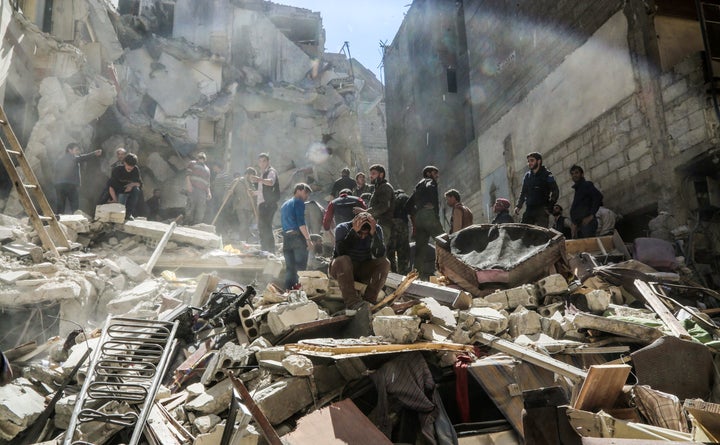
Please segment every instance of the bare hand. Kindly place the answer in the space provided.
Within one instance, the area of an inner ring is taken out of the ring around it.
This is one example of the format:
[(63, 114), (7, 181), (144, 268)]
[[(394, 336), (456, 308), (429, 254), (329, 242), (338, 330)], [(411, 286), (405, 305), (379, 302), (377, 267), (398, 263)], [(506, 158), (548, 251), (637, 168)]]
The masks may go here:
[(361, 207), (353, 207), (353, 214), (357, 215), (358, 214), (364, 212), (366, 212), (366, 209), (364, 209)]
[(377, 223), (373, 216), (368, 213), (368, 216), (366, 220), (370, 225), (370, 236), (374, 236), (376, 232)]
[(102, 152), (102, 150), (98, 149), (94, 151), (94, 154), (97, 156), (101, 156)]
[(582, 226), (589, 224), (594, 219), (594, 215), (589, 215), (582, 219), (581, 225), (584, 225)]
[(515, 207), (514, 211), (514, 215), (518, 215), (520, 212), (520, 207)]

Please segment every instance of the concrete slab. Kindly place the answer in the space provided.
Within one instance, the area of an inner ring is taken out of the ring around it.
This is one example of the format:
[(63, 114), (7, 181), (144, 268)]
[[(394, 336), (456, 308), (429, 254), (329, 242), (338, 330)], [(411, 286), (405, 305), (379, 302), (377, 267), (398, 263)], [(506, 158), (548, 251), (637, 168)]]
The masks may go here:
[[(175, 228), (170, 239), (175, 242), (185, 243), (210, 249), (215, 248), (221, 248), (221, 237), (217, 235), (202, 231), (193, 229), (186, 227), (180, 226)], [(153, 221), (143, 221), (137, 220), (135, 221), (129, 221), (124, 224), (121, 229), (124, 232), (132, 234), (139, 235), (154, 239), (161, 239), (171, 225)]]

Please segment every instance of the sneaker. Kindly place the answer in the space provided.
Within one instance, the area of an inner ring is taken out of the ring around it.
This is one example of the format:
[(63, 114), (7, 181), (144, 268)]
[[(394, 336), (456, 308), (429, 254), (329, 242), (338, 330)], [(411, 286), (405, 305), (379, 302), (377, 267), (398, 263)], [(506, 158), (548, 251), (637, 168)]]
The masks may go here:
[(298, 283), (294, 285), (289, 289), (292, 290), (300, 290), (302, 289), (302, 285), (299, 283)]

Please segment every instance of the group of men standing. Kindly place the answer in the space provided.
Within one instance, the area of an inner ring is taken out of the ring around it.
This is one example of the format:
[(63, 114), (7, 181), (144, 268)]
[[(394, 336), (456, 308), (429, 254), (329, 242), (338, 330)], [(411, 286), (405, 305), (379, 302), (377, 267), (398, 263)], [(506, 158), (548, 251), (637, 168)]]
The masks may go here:
[[(614, 223), (614, 216), (611, 225), (600, 228), (598, 215), (608, 210), (603, 208), (603, 195), (592, 182), (585, 179), (582, 167), (573, 164), (569, 171), (573, 184), (574, 194), (571, 206), (569, 219), (562, 215), (563, 209), (557, 202), (559, 197), (559, 188), (553, 175), (543, 164), (543, 159), (541, 153), (533, 152), (527, 155), (528, 170), (523, 178), (521, 193), (514, 209), (514, 214), (518, 215), (524, 205), (525, 209), (520, 222), (552, 228), (562, 233), (568, 238), (586, 238), (605, 234), (613, 229)], [(510, 202), (503, 198), (498, 198), (495, 202), (493, 208), (496, 215), (492, 223), (502, 223), (515, 222), (509, 212)]]

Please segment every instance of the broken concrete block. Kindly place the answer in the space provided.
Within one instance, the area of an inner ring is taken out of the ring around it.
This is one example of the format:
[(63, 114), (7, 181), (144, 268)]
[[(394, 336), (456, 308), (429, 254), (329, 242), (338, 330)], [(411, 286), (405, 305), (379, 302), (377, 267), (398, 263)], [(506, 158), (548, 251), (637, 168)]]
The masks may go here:
[(147, 156), (145, 163), (155, 179), (157, 179), (159, 183), (163, 183), (167, 180), (175, 175), (175, 171), (159, 152), (153, 152)]
[(372, 322), (373, 331), (376, 335), (380, 336), (393, 343), (405, 344), (415, 342), (419, 334), (420, 330), (419, 326), (420, 322), (419, 317), (400, 315), (393, 316), (375, 316)]
[(285, 305), (281, 305), (274, 307), (267, 315), (267, 323), (271, 331), (275, 335), (279, 335), (291, 329), (294, 325), (317, 320), (319, 316), (318, 305), (314, 302), (310, 301), (306, 303), (293, 303)]
[(144, 303), (148, 303), (152, 304), (152, 302), (158, 294), (161, 288), (160, 284), (153, 280), (148, 280), (121, 294), (107, 304), (107, 311), (111, 314), (122, 315), (127, 313), (140, 304)]
[(509, 315), (508, 320), (508, 332), (510, 336), (517, 337), (520, 335), (528, 335), (540, 333), (542, 330), (540, 315), (534, 311), (529, 311), (523, 307), (518, 307), (514, 312)]
[(550, 317), (557, 312), (563, 311), (565, 307), (565, 303), (559, 302), (553, 303), (548, 305), (542, 306), (537, 309), (537, 311), (541, 316), (546, 317)]
[(563, 338), (565, 332), (562, 325), (563, 317), (560, 312), (556, 312), (550, 317), (541, 317), (541, 324), (542, 332), (551, 337), (555, 339), (559, 339)]
[(460, 326), (458, 326), (455, 330), (450, 337), (450, 339), (453, 343), (464, 344), (468, 344), (472, 343), (472, 340), (469, 331)]
[(474, 323), (475, 327), (470, 327), (471, 334), (473, 334), (479, 330), (488, 333), (496, 334), (506, 330), (508, 326), (508, 318), (500, 312), (489, 307), (473, 307), (464, 312), (474, 318)]
[(95, 219), (104, 222), (112, 223), (123, 224), (125, 220), (126, 210), (124, 204), (114, 203), (107, 204), (97, 205), (95, 211)]
[(223, 428), (214, 428), (211, 432), (200, 434), (196, 436), (193, 445), (216, 445), (221, 443), (223, 432)]
[(188, 399), (192, 399), (196, 397), (205, 392), (205, 386), (201, 383), (195, 383), (188, 385), (185, 390), (188, 394)]
[(45, 401), (44, 397), (32, 389), (32, 384), (26, 379), (21, 377), (4, 386), (0, 387), (0, 438), (4, 440), (10, 440), (33, 423), (38, 418), (45, 408)]
[(218, 414), (228, 408), (232, 398), (232, 384), (229, 379), (225, 379), (207, 390), (189, 402), (184, 405), (186, 410), (202, 414)]
[(208, 387), (211, 383), (225, 379), (225, 374), (222, 369), (246, 367), (252, 355), (252, 352), (241, 346), (228, 342), (214, 355), (208, 364), (206, 369), (202, 376), (201, 382)]
[(257, 352), (262, 350), (268, 348), (272, 347), (272, 343), (269, 342), (266, 338), (262, 337), (259, 337), (254, 340), (250, 344), (248, 347), (251, 351)]
[(327, 275), (320, 271), (299, 271), (298, 274), (299, 278), (299, 282), (306, 293), (308, 297), (310, 297), (327, 294), (329, 287), (329, 280)]
[(0, 281), (6, 284), (13, 284), (15, 281), (25, 279), (31, 275), (29, 271), (22, 270), (20, 271), (8, 271), (0, 273)]
[(70, 421), (75, 404), (77, 394), (67, 396), (63, 397), (56, 403), (55, 407), (54, 424), (56, 428), (61, 429), (67, 429)]
[(457, 326), (457, 321), (453, 312), (449, 307), (441, 305), (438, 301), (432, 298), (424, 298), (421, 300), (430, 311), (432, 315), (431, 322), (441, 326), (444, 326), (452, 329)]
[(446, 340), (454, 331), (445, 327), (436, 325), (432, 323), (422, 323), (420, 326), (421, 333), (421, 337), (426, 340), (433, 342), (442, 342)]
[(20, 304), (26, 304), (31, 302), (56, 301), (67, 299), (80, 298), (81, 287), (76, 283), (68, 280), (69, 281), (56, 281), (48, 282), (36, 288), (32, 291), (25, 294), (29, 301), (24, 301)]
[(501, 303), (505, 309), (514, 309), (520, 306), (530, 308), (534, 308), (538, 306), (537, 290), (534, 285), (527, 284), (510, 289), (498, 291), (485, 297), (485, 301), (489, 303)]
[(75, 214), (67, 215), (63, 214), (60, 218), (59, 223), (77, 233), (90, 233), (89, 220), (84, 216)]
[(271, 360), (281, 362), (288, 354), (283, 346), (279, 346), (277, 347), (269, 347), (258, 350), (255, 353), (255, 357), (257, 361), (264, 360)]
[(612, 293), (608, 291), (599, 289), (595, 289), (585, 294), (589, 310), (594, 313), (599, 314), (603, 313), (609, 306), (612, 301)]
[(136, 263), (130, 259), (124, 256), (117, 259), (117, 264), (121, 269), (123, 273), (129, 277), (132, 281), (137, 282), (141, 282), (149, 278), (149, 274), (141, 267)]
[(549, 295), (559, 295), (567, 292), (568, 283), (562, 275), (558, 274), (553, 274), (538, 281), (537, 284), (540, 296), (542, 298)]
[(274, 425), (279, 424), (300, 410), (311, 404), (313, 400), (309, 382), (303, 378), (288, 378), (276, 382), (269, 386), (258, 390), (254, 393), (253, 398), (270, 423)]
[(34, 272), (38, 272), (47, 275), (52, 274), (58, 271), (58, 266), (52, 263), (46, 262), (41, 262), (43, 263), (34, 264), (31, 268)]
[(283, 367), (293, 376), (306, 376), (313, 375), (313, 363), (309, 358), (302, 355), (294, 354), (286, 357), (281, 362)]
[(197, 417), (193, 422), (193, 424), (199, 432), (203, 434), (207, 433), (216, 425), (221, 421), (220, 417), (214, 414), (209, 414), (211, 415)]

